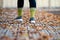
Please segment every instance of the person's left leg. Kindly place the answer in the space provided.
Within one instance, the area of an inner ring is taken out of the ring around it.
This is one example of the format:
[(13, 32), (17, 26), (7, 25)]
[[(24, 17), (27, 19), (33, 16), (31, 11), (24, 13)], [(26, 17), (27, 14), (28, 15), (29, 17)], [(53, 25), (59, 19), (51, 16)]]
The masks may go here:
[(31, 15), (30, 20), (31, 23), (35, 23), (35, 19), (34, 18), (36, 10), (36, 1), (34, 0), (29, 0), (30, 6), (30, 11)]

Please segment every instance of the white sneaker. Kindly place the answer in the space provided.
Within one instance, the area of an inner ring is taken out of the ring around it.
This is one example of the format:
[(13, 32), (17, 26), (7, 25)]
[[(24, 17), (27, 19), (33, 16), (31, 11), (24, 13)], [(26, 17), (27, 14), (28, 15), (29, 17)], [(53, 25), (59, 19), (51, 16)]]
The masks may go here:
[(32, 20), (29, 22), (34, 24), (35, 22), (35, 20)]
[(35, 23), (35, 20), (33, 16), (32, 19), (31, 17), (29, 21), (31, 22), (29, 23)]
[(18, 21), (23, 22), (23, 19), (15, 19)]
[(22, 22), (23, 22), (23, 20), (21, 16), (19, 17), (17, 17), (16, 20)]

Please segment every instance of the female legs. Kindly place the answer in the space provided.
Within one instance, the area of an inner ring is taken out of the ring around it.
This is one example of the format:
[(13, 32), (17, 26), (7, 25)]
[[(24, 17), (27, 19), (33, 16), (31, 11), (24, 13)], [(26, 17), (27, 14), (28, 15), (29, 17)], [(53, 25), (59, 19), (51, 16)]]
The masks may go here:
[[(35, 23), (35, 19), (34, 19), (36, 8), (36, 1), (34, 0), (29, 0), (30, 6), (30, 14), (31, 12), (30, 22), (31, 22)], [(24, 0), (18, 0), (18, 17), (15, 19), (19, 19), (17, 20), (22, 21), (22, 9), (24, 4)]]

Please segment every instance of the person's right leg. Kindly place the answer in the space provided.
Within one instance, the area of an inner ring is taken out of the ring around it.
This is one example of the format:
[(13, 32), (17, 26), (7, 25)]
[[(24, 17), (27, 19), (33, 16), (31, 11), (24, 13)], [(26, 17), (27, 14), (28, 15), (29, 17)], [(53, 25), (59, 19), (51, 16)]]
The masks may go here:
[(22, 9), (24, 4), (24, 0), (18, 0), (17, 6), (18, 4), (17, 9), (18, 7), (18, 17), (16, 18), (17, 20), (22, 22), (23, 21), (22, 16)]

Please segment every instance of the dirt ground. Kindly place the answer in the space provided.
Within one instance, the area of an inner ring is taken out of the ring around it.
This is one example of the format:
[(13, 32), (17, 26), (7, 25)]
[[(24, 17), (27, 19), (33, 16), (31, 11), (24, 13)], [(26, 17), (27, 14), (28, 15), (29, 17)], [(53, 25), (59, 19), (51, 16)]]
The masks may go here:
[[(60, 36), (60, 15), (56, 15), (52, 13), (49, 13), (44, 10), (42, 10), (42, 11), (36, 10), (36, 15), (35, 15), (35, 18), (36, 20), (35, 21), (37, 22), (34, 24), (29, 23), (29, 19), (30, 19), (30, 12), (29, 12), (29, 9), (23, 9), (23, 20), (25, 21), (22, 24), (19, 21), (14, 20), (18, 15), (17, 14), (18, 14), (17, 9), (3, 9), (3, 10), (2, 9), (0, 10), (0, 26), (1, 28), (0, 28), (0, 32), (3, 27), (3, 29), (7, 29), (10, 30), (11, 32), (15, 33), (14, 36), (15, 38), (18, 38), (17, 40), (56, 40), (59, 39)], [(39, 37), (36, 35), (32, 37), (31, 35), (36, 34), (36, 33), (39, 34)], [(21, 38), (19, 39), (19, 37), (21, 37), (21, 35), (23, 35), (23, 38), (22, 39)], [(19, 32), (18, 30), (22, 31), (25, 30), (24, 32)], [(25, 36), (25, 39), (24, 39), (24, 36)], [(18, 31), (19, 33), (17, 34)], [(14, 32), (13, 30), (15, 30)], [(27, 31), (26, 33), (25, 31)], [(20, 36), (18, 34), (20, 34)], [(19, 37), (17, 37), (18, 35)], [(32, 30), (34, 30), (32, 31)], [(23, 33), (25, 33), (23, 34)], [(30, 34), (32, 34), (30, 35)], [(4, 30), (3, 30), (4, 31)], [(22, 34), (21, 34), (22, 33)], [(6, 34), (5, 34), (6, 35)], [(16, 34), (16, 35), (15, 34)], [(28, 36), (27, 36), (28, 35)], [(16, 36), (16, 37), (15, 36)], [(37, 37), (36, 37), (37, 36)], [(12, 39), (11, 40), (12, 40)]]

